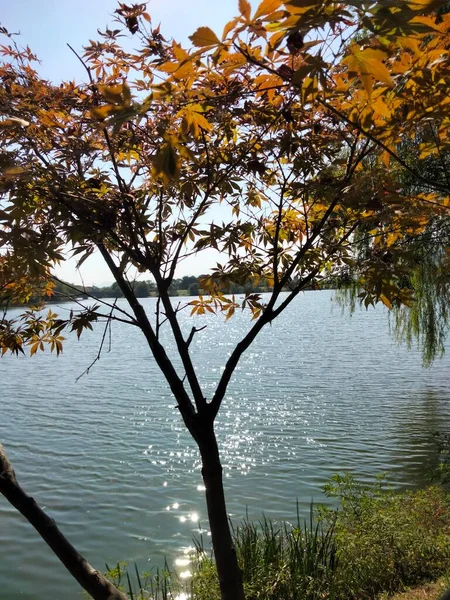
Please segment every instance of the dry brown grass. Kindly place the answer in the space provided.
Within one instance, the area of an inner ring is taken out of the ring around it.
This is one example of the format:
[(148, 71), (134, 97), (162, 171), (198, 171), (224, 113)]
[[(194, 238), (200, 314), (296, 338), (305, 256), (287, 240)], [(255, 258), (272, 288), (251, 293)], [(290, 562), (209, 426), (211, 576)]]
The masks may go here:
[(394, 595), (390, 597), (383, 595), (378, 599), (380, 600), (404, 600), (437, 600), (442, 593), (450, 586), (450, 578), (446, 577), (441, 579), (434, 583), (428, 583)]

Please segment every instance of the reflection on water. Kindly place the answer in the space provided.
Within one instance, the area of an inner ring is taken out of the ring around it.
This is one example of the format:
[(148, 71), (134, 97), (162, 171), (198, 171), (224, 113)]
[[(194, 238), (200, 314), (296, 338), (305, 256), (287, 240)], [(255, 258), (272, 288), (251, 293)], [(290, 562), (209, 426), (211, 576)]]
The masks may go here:
[[(312, 497), (320, 499), (321, 487), (331, 474), (345, 470), (361, 474), (366, 479), (384, 470), (395, 487), (422, 485), (438, 461), (431, 433), (446, 428), (449, 401), (448, 356), (428, 370), (422, 369), (420, 355), (395, 345), (388, 334), (387, 318), (382, 310), (357, 312), (351, 319), (332, 309), (330, 292), (312, 292), (304, 294), (273, 326), (266, 330), (241, 360), (218, 419), (217, 428), (224, 464), (229, 512), (236, 518), (260, 518), (262, 511), (270, 518), (294, 520), (297, 500), (306, 512)], [(53, 515), (68, 537), (97, 567), (119, 560), (135, 560), (144, 571), (164, 561), (188, 560), (182, 551), (192, 545), (192, 537), (201, 531), (206, 549), (209, 543), (204, 494), (197, 451), (184, 428), (169, 392), (151, 359), (139, 332), (118, 323), (113, 329), (113, 346), (86, 378), (74, 382), (96, 355), (102, 328), (86, 333), (80, 343), (70, 338), (60, 359), (46, 354), (31, 359), (6, 357), (0, 362), (3, 395), (0, 434), (22, 483)], [(2, 500), (0, 504), (1, 583), (0, 598), (71, 600), (78, 597), (78, 589), (27, 524)], [(250, 322), (245, 315), (237, 315), (229, 324), (211, 316), (197, 318), (208, 326), (192, 341), (191, 352), (207, 395), (212, 393), (228, 356)], [(154, 299), (144, 300), (149, 315), (154, 312)], [(188, 577), (189, 563), (179, 563), (177, 568)], [(196, 321), (186, 315), (184, 326), (187, 332)]]
[(398, 476), (401, 482), (405, 477), (415, 485), (419, 487), (430, 481), (430, 477), (437, 469), (439, 462), (439, 456), (434, 432), (448, 430), (448, 419), (445, 419), (445, 413), (448, 409), (449, 403), (447, 395), (432, 389), (425, 389), (422, 393), (417, 395), (417, 401), (408, 412), (407, 420), (400, 415), (397, 419), (397, 426), (393, 434), (392, 446), (393, 450), (390, 457), (389, 466), (391, 477)]

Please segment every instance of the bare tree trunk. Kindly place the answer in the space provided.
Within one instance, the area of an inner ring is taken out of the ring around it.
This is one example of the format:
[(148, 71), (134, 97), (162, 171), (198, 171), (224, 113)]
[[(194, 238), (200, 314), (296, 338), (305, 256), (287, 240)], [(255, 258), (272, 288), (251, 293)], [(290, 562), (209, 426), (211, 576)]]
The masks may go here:
[(202, 475), (206, 490), (206, 499), (210, 529), (222, 600), (245, 600), (242, 578), (242, 572), (238, 565), (236, 553), (231, 534), (224, 494), (222, 468), (213, 424), (209, 424), (196, 439), (200, 450), (202, 461)]
[(85, 590), (96, 600), (127, 600), (127, 596), (121, 592), (98, 571), (93, 568), (75, 549), (60, 531), (54, 521), (41, 509), (33, 498), (27, 495), (18, 483), (13, 469), (5, 452), (0, 443), (0, 492), (28, 521), (37, 531), (59, 559), (81, 586)]

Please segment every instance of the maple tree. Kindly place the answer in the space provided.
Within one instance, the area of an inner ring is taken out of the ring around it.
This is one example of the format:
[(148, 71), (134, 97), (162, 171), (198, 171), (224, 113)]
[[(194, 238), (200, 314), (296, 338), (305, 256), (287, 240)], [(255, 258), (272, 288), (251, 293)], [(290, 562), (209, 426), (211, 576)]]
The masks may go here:
[[(238, 362), (259, 332), (282, 312), (303, 289), (317, 286), (325, 278), (350, 270), (358, 277), (359, 298), (367, 306), (381, 300), (388, 308), (406, 306), (415, 300), (405, 278), (413, 262), (411, 244), (449, 211), (448, 178), (434, 178), (423, 165), (432, 158), (445, 166), (448, 153), (449, 16), (435, 0), (328, 1), (304, 0), (263, 0), (254, 12), (247, 0), (239, 0), (239, 16), (227, 23), (221, 36), (204, 26), (191, 35), (191, 49), (166, 39), (147, 13), (145, 4), (118, 5), (115, 29), (106, 29), (77, 56), (86, 70), (85, 83), (66, 82), (56, 85), (42, 79), (33, 65), (36, 59), (29, 47), (22, 49), (6, 30), (2, 53), (0, 102), (1, 230), (0, 283), (3, 300), (28, 300), (37, 287), (44, 294), (52, 294), (51, 267), (63, 259), (67, 245), (81, 264), (95, 252), (100, 252), (128, 304), (128, 310), (102, 299), (64, 319), (30, 310), (14, 320), (5, 313), (0, 323), (1, 352), (37, 352), (49, 345), (59, 354), (65, 330), (80, 334), (95, 321), (118, 319), (140, 329), (175, 398), (182, 420), (199, 447), (209, 520), (222, 598), (240, 600), (245, 596), (227, 517), (219, 451), (213, 425)], [(181, 309), (195, 314), (224, 313), (228, 320), (238, 308), (249, 312), (253, 324), (228, 358), (213, 396), (205, 397), (191, 357), (190, 343), (200, 330), (182, 331), (177, 315)], [(219, 262), (201, 282), (202, 296), (176, 308), (167, 293), (181, 261), (189, 256), (213, 249), (220, 253)], [(149, 317), (135, 295), (131, 271), (153, 277), (158, 293), (156, 316)], [(241, 300), (226, 293), (232, 283), (255, 283), (263, 280), (273, 289), (267, 299), (250, 292)], [(182, 366), (173, 364), (159, 338), (162, 327), (171, 329)], [(124, 31), (133, 36), (138, 48), (128, 52), (120, 42)], [(414, 161), (401, 149), (408, 142), (414, 150)], [(0, 490), (5, 494), (5, 481), (14, 486), (15, 479), (1, 477)]]

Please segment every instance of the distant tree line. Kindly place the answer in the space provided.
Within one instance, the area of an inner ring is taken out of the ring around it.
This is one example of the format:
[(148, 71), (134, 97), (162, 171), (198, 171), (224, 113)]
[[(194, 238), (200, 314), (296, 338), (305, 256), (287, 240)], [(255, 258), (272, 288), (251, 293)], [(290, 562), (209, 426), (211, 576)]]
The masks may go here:
[[(100, 298), (109, 297), (124, 297), (116, 281), (109, 286), (99, 287), (95, 285), (91, 286), (82, 286), (69, 284), (58, 281), (55, 285), (53, 300), (55, 301), (59, 300), (63, 297), (68, 297), (88, 295)], [(202, 286), (201, 282), (203, 275), (197, 276), (190, 275), (174, 279), (169, 288), (169, 294), (172, 296), (197, 296), (202, 293)], [(236, 294), (240, 294), (248, 292), (267, 292), (271, 289), (266, 282), (262, 281), (256, 285), (231, 283), (225, 293)], [(146, 281), (135, 281), (133, 285), (134, 292), (137, 298), (153, 297), (157, 296), (157, 288), (153, 281), (148, 280)]]
[[(121, 298), (123, 295), (116, 281), (109, 286), (80, 286), (64, 283), (59, 281), (55, 283), (54, 294), (50, 301), (57, 301), (64, 297), (84, 296), (92, 296), (98, 298)], [(203, 294), (202, 283), (202, 279), (205, 275), (196, 276), (191, 275), (173, 280), (169, 288), (169, 296), (196, 296)], [(255, 284), (248, 283), (242, 284), (231, 282), (223, 292), (229, 294), (261, 293), (270, 292), (272, 288), (266, 282), (262, 280)], [(135, 281), (133, 285), (134, 292), (137, 298), (153, 297), (157, 297), (157, 291), (156, 284), (152, 281), (149, 280), (145, 281)], [(341, 279), (338, 276), (325, 278), (319, 285), (308, 289), (334, 289), (342, 286)], [(206, 291), (204, 295), (209, 295)], [(286, 287), (286, 291), (290, 288)]]
[[(49, 297), (31, 296), (26, 303), (31, 305), (43, 302), (56, 302), (69, 299), (83, 297), (106, 298), (122, 298), (123, 294), (116, 281), (108, 286), (99, 286), (95, 285), (89, 286), (76, 285), (58, 280), (54, 282), (53, 295)], [(196, 276), (190, 275), (174, 279), (169, 288), (169, 296), (198, 296), (203, 294), (207, 295), (210, 293), (202, 289), (202, 279), (205, 275)], [(273, 289), (262, 279), (257, 285), (248, 282), (244, 284), (230, 282), (223, 292), (229, 294), (262, 293), (269, 292)], [(137, 298), (156, 297), (157, 293), (156, 284), (152, 281), (136, 281), (131, 285)], [(342, 276), (328, 276), (317, 285), (304, 289), (338, 289), (345, 285)], [(5, 292), (0, 294), (0, 306), (14, 305), (18, 304)], [(285, 287), (287, 292), (290, 287)]]

